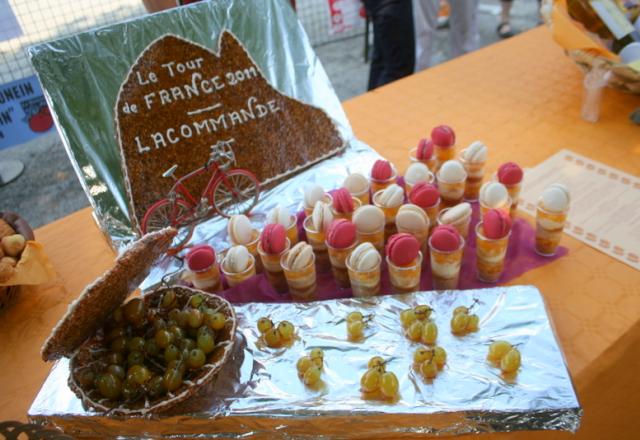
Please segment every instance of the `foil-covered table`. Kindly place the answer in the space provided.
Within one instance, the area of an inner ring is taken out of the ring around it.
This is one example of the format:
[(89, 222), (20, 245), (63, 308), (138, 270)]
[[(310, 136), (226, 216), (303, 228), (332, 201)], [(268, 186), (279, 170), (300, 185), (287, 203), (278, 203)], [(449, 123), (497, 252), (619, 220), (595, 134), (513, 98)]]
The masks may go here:
[[(439, 435), (526, 430), (578, 430), (582, 412), (540, 291), (530, 285), (459, 291), (425, 292), (402, 295), (291, 304), (251, 303), (236, 307), (239, 328), (234, 355), (209, 390), (168, 413), (145, 418), (116, 418), (87, 411), (67, 386), (68, 360), (62, 360), (55, 365), (29, 410), (29, 417), (36, 422), (53, 424), (78, 437), (127, 438), (182, 438), (196, 436), (206, 438), (364, 438), (379, 437), (396, 438), (423, 434)], [(437, 343), (448, 352), (447, 365), (432, 382), (426, 382), (412, 368), (413, 351), (420, 345), (405, 338), (399, 319), (399, 311), (418, 304), (429, 304), (434, 310), (433, 317), (439, 328)], [(400, 383), (400, 398), (393, 403), (363, 399), (360, 390), (360, 379), (370, 358), (377, 355), (388, 359), (387, 370), (396, 373)], [(274, 321), (289, 320), (296, 326), (297, 341), (288, 349), (269, 349), (259, 343), (256, 321), (266, 315)], [(522, 354), (522, 365), (515, 379), (507, 381), (486, 359), (490, 341), (503, 339), (517, 345)], [(309, 389), (297, 378), (296, 361), (315, 347), (323, 348), (325, 355), (322, 386), (316, 390)], [(462, 337), (452, 336), (449, 323), (453, 309), (460, 305), (470, 305), (476, 299), (480, 301), (472, 310), (480, 316), (480, 331)], [(355, 343), (347, 340), (345, 316), (355, 310), (374, 315), (363, 342)]]

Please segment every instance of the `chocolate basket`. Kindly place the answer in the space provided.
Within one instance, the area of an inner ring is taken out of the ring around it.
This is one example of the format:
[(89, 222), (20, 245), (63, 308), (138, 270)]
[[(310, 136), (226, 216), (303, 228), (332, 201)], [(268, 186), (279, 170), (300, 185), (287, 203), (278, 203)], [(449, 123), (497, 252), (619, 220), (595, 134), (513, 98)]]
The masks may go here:
[[(14, 212), (0, 212), (0, 218), (10, 225), (15, 231), (15, 232), (24, 236), (26, 240), (33, 240), (35, 239), (33, 231), (27, 221)], [(0, 286), (0, 311), (6, 309), (14, 301), (18, 294), (21, 286)]]
[(71, 304), (66, 314), (56, 326), (42, 348), (42, 357), (46, 362), (64, 357), (70, 358), (70, 374), (68, 380), (69, 387), (81, 400), (84, 406), (111, 415), (139, 416), (164, 411), (188, 399), (207, 387), (228, 359), (233, 348), (236, 328), (236, 316), (230, 304), (221, 297), (181, 286), (160, 287), (141, 296), (149, 308), (157, 308), (165, 292), (173, 291), (179, 304), (184, 306), (194, 294), (200, 294), (207, 306), (225, 316), (225, 327), (216, 333), (216, 344), (214, 350), (207, 355), (205, 365), (190, 374), (178, 389), (163, 396), (152, 399), (146, 396), (133, 402), (120, 402), (104, 398), (90, 387), (85, 389), (81, 384), (80, 376), (85, 369), (92, 369), (102, 362), (101, 357), (105, 350), (105, 337), (101, 328), (113, 311), (121, 305), (146, 276), (154, 262), (168, 250), (177, 231), (171, 227), (144, 236), (118, 257), (113, 267), (85, 289), (78, 299)]

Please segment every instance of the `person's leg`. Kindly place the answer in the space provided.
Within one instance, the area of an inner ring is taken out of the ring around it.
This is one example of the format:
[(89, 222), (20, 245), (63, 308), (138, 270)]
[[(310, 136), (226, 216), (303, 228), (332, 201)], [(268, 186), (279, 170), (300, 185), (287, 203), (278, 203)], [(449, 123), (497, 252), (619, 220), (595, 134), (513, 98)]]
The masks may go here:
[(510, 21), (510, 17), (513, 0), (501, 0), (501, 10), (500, 21), (498, 25), (497, 30), (498, 35), (502, 38), (507, 38), (513, 36), (513, 30)]
[(409, 75), (413, 73), (415, 64), (415, 42), (411, 1), (402, 1), (393, 4), (379, 12), (375, 20), (374, 31), (380, 36), (379, 47), (384, 67), (374, 87), (378, 87)]
[(477, 24), (477, 20), (478, 0), (449, 0), (451, 12), (450, 15), (450, 28), (449, 33), (450, 51), (451, 59), (477, 49), (479, 42), (479, 34)]
[(371, 90), (377, 87), (380, 78), (384, 69), (384, 63), (383, 54), (381, 48), (381, 43), (382, 33), (376, 20), (375, 16), (369, 15), (373, 30), (373, 52), (372, 52), (370, 69), (368, 86), (368, 90)]
[(432, 48), (436, 30), (439, 8), (439, 0), (413, 0), (413, 11), (415, 35), (415, 71), (417, 72), (428, 68), (431, 64)]

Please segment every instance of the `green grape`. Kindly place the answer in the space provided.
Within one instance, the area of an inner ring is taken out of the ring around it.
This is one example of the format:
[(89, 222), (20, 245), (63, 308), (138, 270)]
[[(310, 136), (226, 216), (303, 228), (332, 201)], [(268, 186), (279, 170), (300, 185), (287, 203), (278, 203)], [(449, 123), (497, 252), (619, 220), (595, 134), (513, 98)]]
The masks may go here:
[(97, 387), (99, 391), (102, 396), (108, 399), (114, 400), (118, 398), (121, 392), (122, 386), (122, 382), (114, 375), (110, 373), (107, 373), (100, 376), (97, 380)]
[(479, 316), (475, 314), (473, 314), (469, 316), (469, 320), (466, 327), (466, 331), (469, 332), (477, 332), (479, 328)]
[(453, 314), (454, 316), (460, 313), (468, 314), (469, 310), (469, 308), (465, 306), (459, 306), (454, 309)]
[(211, 353), (215, 348), (215, 339), (213, 333), (204, 333), (204, 332), (198, 336), (196, 342), (196, 346), (206, 354)]
[(269, 318), (263, 317), (258, 320), (257, 327), (260, 333), (264, 335), (265, 334), (272, 328), (273, 328), (273, 323)]
[(436, 346), (433, 351), (433, 360), (438, 368), (438, 369), (442, 369), (446, 363), (447, 355), (446, 351), (442, 347), (438, 346)]
[(519, 368), (521, 364), (521, 357), (520, 353), (518, 349), (514, 347), (509, 350), (502, 358), (500, 362), (500, 367), (503, 373), (508, 374), (516, 372)]
[(398, 392), (399, 387), (399, 383), (397, 378), (394, 373), (390, 372), (386, 372), (382, 374), (380, 381), (380, 389), (383, 395), (388, 398), (392, 398), (396, 396)]
[(156, 331), (167, 328), (167, 323), (164, 319), (160, 317), (156, 317), (153, 321), (153, 327), (155, 331)]
[(347, 323), (347, 331), (349, 339), (357, 340), (363, 337), (364, 331), (365, 326), (363, 321), (351, 321)]
[(166, 348), (163, 355), (165, 362), (168, 363), (172, 361), (173, 360), (180, 358), (182, 351), (182, 350), (175, 345), (173, 344), (172, 344), (167, 347)]
[(206, 357), (204, 351), (197, 348), (189, 351), (189, 355), (187, 359), (187, 365), (191, 370), (196, 370), (202, 367), (206, 362)]
[(436, 364), (433, 360), (429, 360), (424, 362), (423, 362), (420, 367), (420, 371), (424, 378), (427, 379), (432, 379), (436, 377), (438, 369)]
[(213, 313), (211, 310), (211, 313), (205, 314), (205, 324), (214, 330), (220, 330), (224, 328), (226, 323), (226, 318), (224, 314), (219, 312)]
[(170, 310), (167, 316), (169, 321), (174, 323), (176, 324), (176, 326), (179, 321), (181, 314), (182, 313), (180, 309), (175, 308), (171, 310)]
[(93, 388), (96, 378), (95, 373), (89, 369), (85, 369), (77, 376), (77, 380), (81, 387), (88, 390)]
[(126, 332), (124, 327), (116, 327), (109, 331), (106, 336), (105, 339), (106, 342), (111, 342), (116, 339), (120, 337), (124, 337), (126, 336)]
[(163, 384), (165, 389), (169, 392), (175, 391), (182, 385), (183, 375), (181, 371), (176, 369), (169, 369), (164, 373), (163, 380)]
[(137, 365), (142, 365), (144, 362), (144, 356), (142, 352), (138, 351), (133, 351), (131, 352), (130, 352), (127, 358), (127, 364), (128, 366)]
[(433, 350), (422, 347), (419, 347), (414, 353), (414, 361), (416, 364), (420, 364), (428, 360), (431, 360), (433, 356)]
[(118, 352), (109, 352), (106, 356), (104, 361), (108, 364), (119, 365), (123, 365), (125, 360), (123, 354)]
[(128, 345), (128, 350), (131, 351), (143, 351), (145, 343), (145, 342), (144, 338), (140, 337), (134, 337), (129, 340)]
[(315, 366), (322, 370), (323, 368), (323, 358), (319, 357), (315, 357), (317, 358), (312, 358), (312, 361)]
[(361, 378), (361, 390), (364, 392), (370, 392), (377, 391), (380, 387), (382, 372), (376, 368), (367, 370)]
[(125, 337), (119, 337), (112, 341), (110, 345), (110, 349), (112, 352), (121, 353), (123, 354), (126, 353), (128, 344), (128, 339)]
[(199, 328), (202, 324), (204, 319), (201, 311), (197, 309), (191, 309), (188, 311), (187, 320), (188, 326), (195, 329)]
[(421, 341), (428, 345), (433, 345), (436, 341), (438, 333), (438, 329), (436, 324), (432, 321), (428, 321), (424, 323), (422, 330)]
[(492, 362), (497, 363), (502, 359), (504, 355), (511, 350), (512, 346), (509, 342), (501, 340), (495, 341), (490, 345), (488, 354), (487, 359)]
[(152, 377), (149, 381), (147, 385), (147, 390), (150, 397), (155, 398), (159, 397), (165, 394), (166, 392), (163, 381), (163, 377), (159, 375)]
[(374, 356), (369, 360), (368, 365), (367, 365), (369, 369), (375, 368), (379, 368), (383, 371), (385, 371), (385, 366), (386, 362), (385, 361), (382, 357), (378, 356)]
[(123, 380), (122, 387), (121, 396), (124, 401), (134, 401), (138, 399), (141, 395), (143, 391), (141, 385), (129, 379)]
[(145, 366), (141, 365), (133, 365), (128, 369), (127, 374), (127, 379), (132, 382), (142, 385), (146, 383), (151, 377), (151, 373)]
[(347, 322), (358, 321), (363, 321), (364, 317), (362, 313), (357, 311), (353, 312), (350, 312), (347, 316), (346, 320)]
[(189, 306), (193, 308), (197, 309), (202, 305), (204, 301), (204, 297), (200, 294), (195, 294), (190, 298), (189, 302)]
[(172, 343), (174, 339), (174, 335), (170, 331), (166, 330), (160, 330), (155, 333), (154, 340), (158, 348), (163, 349), (167, 347)]
[(169, 290), (164, 293), (164, 294), (161, 301), (161, 307), (165, 309), (176, 309), (178, 306), (178, 300), (174, 290)]
[(453, 316), (451, 320), (451, 329), (452, 333), (458, 335), (462, 335), (466, 332), (467, 326), (469, 322), (469, 316), (465, 313), (458, 313)]
[(411, 324), (417, 320), (417, 318), (414, 309), (406, 309), (401, 312), (400, 316), (400, 320), (403, 328), (408, 328)]
[(118, 307), (113, 311), (112, 318), (111, 316), (112, 320), (115, 324), (123, 324), (124, 322), (124, 318), (123, 309), (122, 307)]
[(185, 338), (179, 341), (179, 347), (180, 349), (189, 351), (197, 347), (196, 341), (193, 339), (189, 338)]
[(303, 380), (305, 384), (311, 386), (316, 384), (320, 379), (321, 375), (321, 371), (318, 367), (314, 366), (310, 366), (304, 373), (303, 376)]
[(167, 364), (167, 370), (169, 370), (174, 369), (178, 371), (179, 371), (183, 376), (186, 370), (186, 363), (182, 358), (178, 358), (178, 359), (173, 360)]
[(415, 306), (413, 310), (415, 315), (418, 320), (423, 320), (428, 319), (431, 314), (432, 310), (428, 305), (417, 305), (419, 306)]
[(288, 321), (283, 321), (278, 324), (278, 325), (277, 329), (280, 334), (281, 339), (285, 341), (290, 341), (293, 337), (295, 329), (293, 325)]
[(418, 321), (414, 321), (407, 329), (406, 331), (406, 335), (410, 340), (415, 342), (419, 341), (422, 335), (422, 330), (423, 326), (422, 322)]
[(185, 331), (180, 327), (176, 324), (177, 325), (173, 325), (169, 326), (167, 330), (171, 333), (172, 336), (174, 341), (176, 341), (184, 338), (185, 336)]
[(175, 323), (181, 328), (185, 328), (188, 326), (189, 312), (188, 310), (180, 310), (176, 315)]
[(144, 302), (141, 298), (133, 298), (124, 305), (123, 313), (126, 320), (136, 326), (139, 326), (144, 323), (147, 315), (147, 311), (146, 306)]
[(302, 356), (297, 362), (296, 367), (299, 375), (303, 375), (310, 367), (314, 366), (314, 363), (312, 358), (308, 356)]
[(264, 335), (265, 343), (266, 341), (267, 346), (272, 347), (276, 347), (280, 345), (281, 341), (281, 337), (279, 332), (277, 328), (273, 327), (271, 329), (267, 331)]
[(309, 355), (311, 358), (312, 359), (318, 358), (323, 359), (324, 355), (324, 354), (323, 350), (319, 348), (314, 348), (316, 349), (312, 349)]
[(124, 380), (125, 376), (125, 371), (123, 367), (119, 365), (112, 364), (107, 367), (107, 372), (112, 374), (121, 380)]

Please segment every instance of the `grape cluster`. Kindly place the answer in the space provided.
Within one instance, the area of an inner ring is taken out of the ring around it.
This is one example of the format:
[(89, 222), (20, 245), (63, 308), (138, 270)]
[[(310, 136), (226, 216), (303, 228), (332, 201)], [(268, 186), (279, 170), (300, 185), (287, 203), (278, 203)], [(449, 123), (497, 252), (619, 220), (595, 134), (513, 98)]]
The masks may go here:
[(162, 297), (157, 307), (149, 307), (141, 298), (133, 298), (113, 312), (102, 331), (104, 344), (108, 347), (93, 363), (79, 372), (78, 381), (83, 389), (102, 398), (118, 402), (132, 403), (146, 398), (155, 399), (177, 390), (185, 381), (198, 376), (198, 371), (207, 363), (207, 356), (216, 349), (217, 332), (225, 328), (228, 318), (222, 313), (208, 307), (203, 296), (197, 294), (181, 301), (173, 290), (168, 290)]
[(427, 305), (418, 305), (411, 309), (403, 310), (400, 315), (400, 320), (406, 337), (412, 341), (417, 342), (421, 341), (423, 344), (431, 345), (435, 344), (438, 333), (438, 328), (434, 321), (430, 319), (433, 309)]
[(315, 386), (320, 380), (324, 362), (324, 354), (322, 350), (318, 348), (311, 350), (309, 355), (301, 357), (296, 364), (298, 375), (307, 386)]
[(419, 347), (414, 353), (414, 368), (420, 372), (426, 381), (427, 380), (434, 379), (446, 363), (447, 357), (446, 351), (441, 346), (436, 346), (432, 348)]
[(295, 333), (295, 328), (291, 322), (285, 320), (278, 323), (276, 327), (272, 321), (272, 320), (266, 317), (263, 317), (258, 320), (257, 326), (262, 338), (268, 347), (277, 348), (290, 343), (294, 339)]
[(366, 394), (370, 395), (375, 393), (379, 393), (378, 396), (387, 399), (393, 399), (398, 396), (399, 384), (398, 380), (393, 372), (386, 372), (386, 361), (382, 358), (378, 356), (374, 356), (368, 363), (368, 369), (361, 378), (361, 391)]
[(477, 302), (477, 300), (469, 307), (463, 306), (455, 307), (451, 321), (451, 330), (454, 335), (461, 336), (473, 332), (477, 332), (479, 328), (479, 316), (475, 314), (469, 314), (470, 311)]
[(494, 342), (490, 345), (487, 360), (501, 369), (502, 373), (508, 375), (517, 373), (518, 370), (521, 364), (521, 356), (519, 350), (506, 341), (500, 340)]
[(349, 340), (356, 341), (361, 340), (364, 336), (364, 332), (366, 327), (368, 323), (373, 317), (372, 315), (365, 316), (360, 312), (355, 311), (348, 314), (346, 319), (347, 331), (347, 335)]

